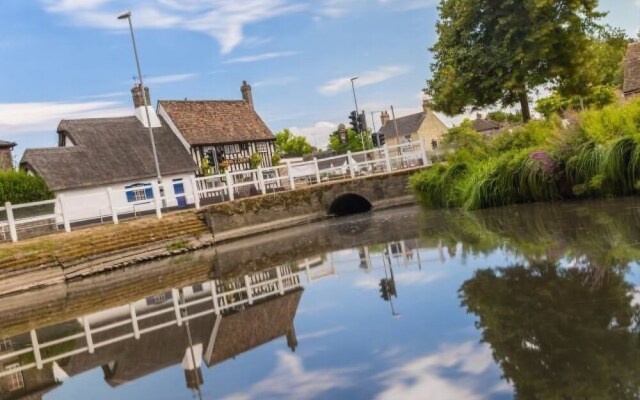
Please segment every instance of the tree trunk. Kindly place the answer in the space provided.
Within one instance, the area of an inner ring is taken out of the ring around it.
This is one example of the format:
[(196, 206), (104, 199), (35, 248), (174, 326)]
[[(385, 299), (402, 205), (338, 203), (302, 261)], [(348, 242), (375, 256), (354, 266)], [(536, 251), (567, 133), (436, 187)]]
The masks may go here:
[(519, 97), (523, 122), (525, 123), (529, 122), (531, 119), (531, 114), (529, 102), (528, 95), (526, 90), (523, 91), (518, 94)]

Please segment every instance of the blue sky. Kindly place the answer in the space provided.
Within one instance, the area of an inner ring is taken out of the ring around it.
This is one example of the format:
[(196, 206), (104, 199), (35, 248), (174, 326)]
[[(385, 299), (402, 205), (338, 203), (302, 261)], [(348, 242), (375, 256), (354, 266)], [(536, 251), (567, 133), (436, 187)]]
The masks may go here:
[[(26, 147), (56, 146), (56, 127), (60, 119), (133, 114), (129, 93), (136, 71), (126, 22), (115, 18), (123, 10), (132, 9), (143, 72), (154, 102), (159, 99), (240, 99), (240, 85), (244, 79), (253, 85), (256, 108), (273, 131), (289, 128), (308, 137), (311, 143), (323, 146), (338, 123), (345, 123), (354, 103), (348, 77), (359, 76), (356, 87), (360, 108), (370, 112), (385, 109), (394, 103), (398, 116), (414, 112), (420, 109), (420, 91), (429, 75), (429, 48), (435, 40), (436, 0), (52, 0), (3, 0), (0, 14), (0, 140), (17, 141), (16, 158), (20, 157)], [(605, 22), (624, 28), (634, 36), (640, 23), (640, 3), (636, 0), (601, 0), (601, 9), (611, 11)]]

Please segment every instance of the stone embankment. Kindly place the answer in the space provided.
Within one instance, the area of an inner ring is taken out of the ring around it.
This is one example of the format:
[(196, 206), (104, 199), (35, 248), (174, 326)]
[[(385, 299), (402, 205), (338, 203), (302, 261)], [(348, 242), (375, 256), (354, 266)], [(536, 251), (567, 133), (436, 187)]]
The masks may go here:
[(408, 188), (408, 176), (416, 170), (405, 170), (391, 174), (330, 183), (288, 192), (275, 193), (209, 206), (200, 210), (190, 210), (167, 214), (160, 220), (150, 217), (123, 222), (118, 225), (105, 225), (84, 228), (70, 233), (62, 233), (0, 245), (0, 295), (36, 287), (68, 281), (116, 269), (209, 247), (215, 244), (312, 222), (329, 216), (332, 204), (344, 195), (357, 196), (370, 204), (373, 211), (413, 203), (414, 199)]

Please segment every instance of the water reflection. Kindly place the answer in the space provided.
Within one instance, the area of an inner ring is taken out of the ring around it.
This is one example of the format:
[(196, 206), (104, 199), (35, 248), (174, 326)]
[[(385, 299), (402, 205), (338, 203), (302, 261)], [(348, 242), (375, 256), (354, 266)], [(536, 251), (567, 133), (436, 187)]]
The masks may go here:
[(0, 304), (0, 400), (43, 397), (47, 400), (84, 397), (102, 398), (355, 399), (510, 399), (616, 399), (637, 398), (640, 391), (639, 286), (640, 200), (624, 199), (611, 202), (523, 206), (477, 213), (423, 212), (414, 207), (318, 224), (219, 246), (213, 251), (178, 258), (46, 290), (3, 298)]
[(619, 272), (612, 270), (594, 280), (594, 272), (588, 265), (564, 268), (552, 262), (536, 261), (526, 265), (516, 265), (505, 268), (476, 270), (472, 279), (466, 281), (460, 290), (460, 296), (466, 309), (478, 317), (477, 327), (482, 330), (482, 341), (490, 345), (494, 359), (498, 362), (506, 379), (513, 383), (517, 399), (636, 399), (640, 390), (640, 342), (638, 325), (640, 310), (633, 302), (634, 287)]

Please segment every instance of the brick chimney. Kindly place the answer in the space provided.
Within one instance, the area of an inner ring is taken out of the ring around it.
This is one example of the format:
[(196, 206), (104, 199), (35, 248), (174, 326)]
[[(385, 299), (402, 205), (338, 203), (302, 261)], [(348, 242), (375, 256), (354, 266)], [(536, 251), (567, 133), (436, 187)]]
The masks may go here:
[(429, 99), (427, 98), (423, 98), (422, 106), (423, 110), (423, 111), (426, 115), (430, 109), (431, 111), (431, 103)]
[(147, 111), (148, 113), (152, 128), (161, 127), (162, 125), (151, 103), (149, 88), (145, 87), (144, 91), (147, 103), (147, 110), (145, 109), (143, 92), (140, 84), (136, 84), (131, 90), (135, 111), (135, 115), (138, 119), (145, 127), (149, 127), (149, 124), (147, 120)]
[(386, 125), (390, 118), (389, 119), (389, 115), (387, 111), (383, 111), (380, 116), (381, 124), (384, 127)]
[[(142, 96), (142, 92), (140, 84), (136, 84), (131, 90), (133, 100), (134, 108), (144, 107), (144, 100)], [(146, 96), (147, 104), (149, 106), (151, 106), (151, 101), (149, 89), (147, 86), (144, 91)]]
[(241, 87), (241, 91), (243, 100), (247, 102), (249, 105), (253, 107), (252, 89), (250, 85), (246, 82), (248, 81), (243, 81), (243, 85)]

